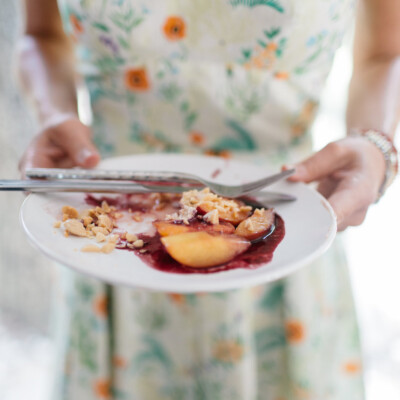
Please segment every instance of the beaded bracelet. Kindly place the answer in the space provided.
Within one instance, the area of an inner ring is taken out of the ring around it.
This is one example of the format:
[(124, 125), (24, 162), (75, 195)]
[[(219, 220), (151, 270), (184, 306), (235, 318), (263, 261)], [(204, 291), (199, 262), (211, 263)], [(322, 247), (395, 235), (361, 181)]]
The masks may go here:
[(399, 167), (398, 152), (391, 138), (385, 133), (377, 130), (369, 129), (353, 129), (349, 132), (351, 136), (360, 136), (364, 137), (369, 141), (375, 145), (382, 153), (384, 157), (386, 165), (385, 177), (382, 184), (379, 189), (377, 201), (375, 202), (379, 201), (387, 189), (393, 182), (398, 172)]

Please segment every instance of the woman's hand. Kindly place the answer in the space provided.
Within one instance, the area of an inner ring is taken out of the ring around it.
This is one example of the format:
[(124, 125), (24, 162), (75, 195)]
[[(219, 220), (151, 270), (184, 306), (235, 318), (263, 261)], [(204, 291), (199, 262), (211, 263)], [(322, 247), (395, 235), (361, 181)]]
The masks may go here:
[(364, 220), (369, 206), (374, 203), (378, 195), (379, 189), (384, 180), (385, 168), (384, 156), (378, 148), (363, 137), (349, 137), (329, 144), (324, 148), (307, 159), (295, 165), (296, 171), (288, 180), (294, 181), (311, 182), (318, 181), (318, 191), (328, 199), (336, 214), (339, 232), (350, 226), (360, 225)]
[(100, 156), (91, 139), (91, 133), (90, 129), (76, 118), (70, 118), (45, 129), (32, 140), (20, 161), (19, 166), (20, 172), (24, 175), (26, 168), (38, 167), (41, 168), (69, 168), (77, 166), (85, 168), (91, 168), (97, 165), (100, 160)]

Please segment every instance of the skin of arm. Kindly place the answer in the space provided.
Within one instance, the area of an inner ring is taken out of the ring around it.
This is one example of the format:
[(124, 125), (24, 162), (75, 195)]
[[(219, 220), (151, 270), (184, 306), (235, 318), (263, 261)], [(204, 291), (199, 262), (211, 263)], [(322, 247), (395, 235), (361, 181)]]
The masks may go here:
[[(353, 128), (374, 129), (384, 132), (393, 137), (398, 122), (400, 95), (400, 23), (400, 3), (389, 0), (360, 0), (358, 8), (354, 46), (354, 67), (348, 95), (347, 118), (348, 132)], [(376, 199), (385, 174), (385, 158), (378, 148), (363, 137), (348, 137), (329, 144), (320, 151), (296, 165), (296, 173), (289, 179), (293, 181), (311, 182), (315, 181), (319, 183), (318, 189), (329, 201), (337, 216), (338, 230), (343, 230), (347, 227), (361, 224), (365, 218), (368, 208)]]
[(24, 0), (25, 18), (25, 27), (23, 36), (19, 40), (16, 53), (17, 69), (23, 91), (31, 101), (39, 122), (40, 130), (28, 147), (20, 162), (20, 169), (23, 174), (26, 167), (59, 167), (66, 168), (75, 166), (92, 167), (96, 165), (100, 158), (96, 149), (92, 142), (90, 129), (79, 121), (77, 110), (74, 62), (72, 47), (62, 28), (62, 24), (56, 0)]

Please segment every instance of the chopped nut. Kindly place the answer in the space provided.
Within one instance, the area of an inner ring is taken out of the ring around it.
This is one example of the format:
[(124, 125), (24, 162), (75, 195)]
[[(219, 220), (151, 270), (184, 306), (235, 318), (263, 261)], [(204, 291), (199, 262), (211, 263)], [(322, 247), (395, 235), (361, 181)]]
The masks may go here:
[(112, 252), (115, 248), (116, 244), (112, 242), (108, 242), (108, 243), (102, 246), (101, 251), (102, 252), (106, 254), (108, 254)]
[(123, 240), (127, 239), (126, 238), (127, 232), (124, 232), (120, 234), (120, 238)]
[(59, 221), (56, 221), (53, 225), (54, 228), (60, 228), (61, 227), (61, 223), (63, 222)]
[(115, 235), (111, 235), (109, 238), (109, 242), (116, 243), (118, 241), (119, 237), (118, 235), (114, 234)]
[(123, 214), (121, 213), (116, 213), (112, 216), (116, 219), (119, 219), (123, 217)]
[(85, 246), (80, 250), (83, 252), (101, 252), (101, 248), (93, 244), (90, 244)]
[(101, 205), (102, 209), (105, 213), (110, 213), (111, 210), (107, 202), (108, 201), (103, 201)]
[(86, 237), (87, 235), (86, 229), (80, 221), (76, 219), (71, 219), (64, 222), (64, 227), (68, 233), (70, 233), (73, 235), (82, 237)]
[(92, 224), (93, 220), (93, 218), (89, 216), (84, 216), (83, 219), (83, 224), (86, 228), (87, 227), (91, 224)]
[(98, 225), (107, 229), (110, 231), (111, 231), (113, 227), (113, 223), (111, 219), (106, 215), (103, 214), (98, 216)]
[(140, 252), (138, 253), (142, 253), (142, 254), (147, 252), (147, 249), (142, 249), (138, 251)]
[(98, 242), (102, 242), (106, 241), (106, 237), (103, 233), (99, 232), (96, 235), (96, 241)]
[(65, 230), (64, 235), (67, 239), (69, 236), (69, 235), (68, 231), (66, 231)]
[(247, 218), (249, 219), (246, 219), (243, 223), (246, 229), (250, 232), (254, 232), (256, 229), (251, 218)]
[(141, 222), (143, 218), (142, 217), (140, 213), (139, 212), (135, 212), (132, 217), (133, 220), (137, 222)]
[(139, 239), (137, 240), (134, 242), (133, 241), (133, 245), (135, 248), (139, 248), (143, 247), (144, 243), (143, 240)]
[(93, 226), (91, 230), (93, 231), (93, 233), (97, 235), (97, 233), (101, 233), (108, 236), (109, 232), (106, 228), (102, 227)]
[(63, 206), (62, 208), (62, 212), (63, 214), (68, 216), (67, 220), (68, 219), (74, 219), (78, 218), (79, 214), (77, 210), (73, 207), (69, 206)]
[(127, 233), (126, 236), (126, 240), (131, 243), (132, 243), (138, 240), (138, 239), (137, 235), (131, 234), (132, 233)]
[(203, 219), (207, 222), (214, 225), (219, 224), (219, 213), (217, 209), (214, 209), (203, 216)]

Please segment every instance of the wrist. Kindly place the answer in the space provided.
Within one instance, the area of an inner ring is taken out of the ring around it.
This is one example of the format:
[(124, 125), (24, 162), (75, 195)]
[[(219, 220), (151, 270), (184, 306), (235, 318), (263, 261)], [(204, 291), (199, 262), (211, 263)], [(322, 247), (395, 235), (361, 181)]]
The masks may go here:
[(373, 129), (362, 129), (356, 128), (349, 131), (349, 136), (359, 136), (363, 137), (375, 146), (380, 151), (384, 158), (385, 162), (385, 174), (379, 189), (377, 201), (381, 198), (386, 191), (388, 187), (392, 184), (398, 173), (399, 165), (398, 152), (390, 136), (381, 131)]

